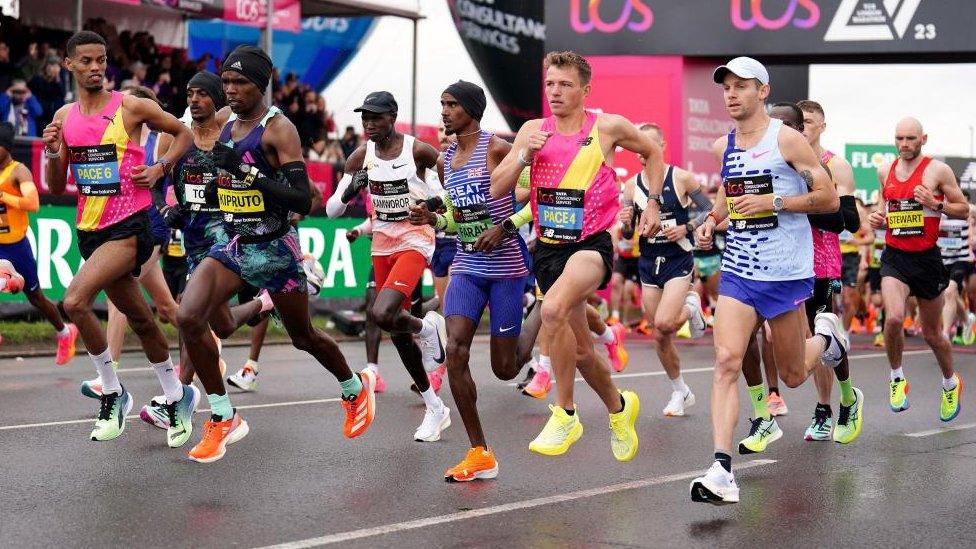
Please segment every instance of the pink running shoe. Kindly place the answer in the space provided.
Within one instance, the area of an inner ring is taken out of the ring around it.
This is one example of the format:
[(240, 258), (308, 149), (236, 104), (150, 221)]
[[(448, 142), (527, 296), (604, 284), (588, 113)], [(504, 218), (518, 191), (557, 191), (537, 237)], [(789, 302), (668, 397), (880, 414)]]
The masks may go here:
[(68, 330), (68, 334), (64, 336), (57, 335), (57, 347), (56, 364), (60, 366), (66, 364), (72, 360), (76, 352), (76, 342), (79, 332), (75, 325), (70, 323), (65, 325)]
[(552, 378), (549, 372), (540, 369), (535, 371), (534, 375), (530, 383), (523, 388), (523, 394), (537, 399), (545, 399), (552, 386)]
[(605, 344), (608, 354), (611, 366), (618, 373), (625, 370), (629, 361), (629, 356), (624, 346), (624, 342), (626, 329), (622, 324), (615, 324), (609, 328), (614, 334), (615, 338), (613, 343)]
[[(441, 365), (436, 369), (428, 373), (428, 378), (430, 385), (434, 390), (435, 394), (439, 394), (443, 381), (443, 377), (446, 373), (446, 365)], [(420, 391), (415, 383), (411, 383), (410, 390), (420, 395)]]
[(385, 392), (387, 387), (386, 383), (381, 376), (378, 370), (371, 370), (374, 375), (375, 379), (374, 393), (378, 393)]

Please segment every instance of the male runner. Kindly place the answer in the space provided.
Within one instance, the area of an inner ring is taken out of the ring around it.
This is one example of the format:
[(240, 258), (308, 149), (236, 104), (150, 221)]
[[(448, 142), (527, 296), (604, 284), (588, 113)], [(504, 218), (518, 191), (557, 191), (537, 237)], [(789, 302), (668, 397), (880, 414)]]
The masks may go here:
[(614, 225), (619, 207), (619, 188), (611, 164), (617, 146), (645, 156), (644, 177), (650, 181), (663, 181), (663, 165), (660, 147), (622, 116), (587, 111), (584, 104), (590, 90), (591, 69), (589, 63), (576, 52), (551, 52), (545, 58), (545, 94), (553, 116), (528, 121), (520, 128), (511, 151), (492, 173), (491, 197), (498, 199), (512, 192), (524, 167), (531, 166), (531, 206), (539, 237), (534, 256), (534, 274), (545, 299), (542, 305), (542, 343), (547, 343), (557, 383), (555, 405), (549, 405), (553, 416), (528, 448), (543, 455), (563, 455), (584, 431), (573, 400), (575, 373), (577, 369), (602, 400), (610, 415), (611, 449), (617, 461), (629, 461), (635, 457), (639, 441), (634, 427), (639, 411), (639, 399), (633, 391), (620, 392), (611, 379), (608, 365), (595, 353), (586, 320), (586, 298), (609, 282), (612, 268), (612, 242), (608, 230)]
[(296, 229), (289, 222), (289, 212), (307, 215), (311, 206), (310, 182), (302, 156), (300, 139), (294, 125), (277, 109), (266, 105), (264, 94), (271, 78), (272, 62), (263, 49), (242, 45), (229, 54), (221, 68), (222, 88), (236, 119), (226, 122), (212, 152), (214, 164), (221, 169), (215, 181), (218, 204), (231, 240), (227, 243), (217, 242), (194, 270), (182, 297), (178, 319), (187, 350), (208, 396), (213, 415), (205, 426), (203, 440), (190, 451), (189, 458), (199, 462), (213, 462), (224, 456), (226, 446), (246, 436), (249, 427), (230, 403), (219, 368), (216, 344), (210, 335), (209, 318), (246, 284), (267, 290), (295, 347), (309, 353), (339, 380), (345, 414), (344, 434), (348, 439), (361, 435), (371, 424), (375, 411), (372, 374), (366, 371), (354, 376), (334, 340), (311, 325), (305, 276)]
[(960, 189), (952, 169), (944, 163), (921, 154), (928, 137), (919, 121), (910, 117), (902, 120), (896, 125), (895, 140), (899, 155), (893, 162), (880, 166), (877, 173), (881, 189), (881, 200), (868, 219), (875, 229), (886, 229), (886, 247), (881, 257), (881, 290), (885, 313), (884, 339), (886, 352), (891, 369), (890, 406), (894, 413), (909, 409), (909, 385), (902, 367), (904, 336), (902, 329), (907, 299), (912, 296), (916, 297), (923, 336), (935, 355), (942, 373), (942, 395), (939, 418), (944, 422), (953, 420), (959, 414), (962, 379), (954, 369), (951, 344), (943, 332), (941, 314), (944, 299), (942, 294), (950, 281), (938, 247), (939, 225), (942, 214), (952, 218), (965, 219), (969, 214), (969, 205)]
[(11, 155), (14, 138), (14, 127), (8, 122), (1, 122), (0, 127), (0, 259), (7, 260), (24, 279), (23, 290), (32, 306), (36, 307), (57, 332), (57, 346), (56, 365), (65, 365), (74, 357), (78, 330), (74, 325), (63, 322), (61, 315), (54, 303), (47, 299), (41, 289), (37, 274), (37, 264), (27, 236), (29, 213), (39, 211), (39, 196), (31, 173), (27, 167), (13, 159)]
[[(188, 129), (152, 101), (103, 89), (108, 54), (104, 38), (92, 32), (83, 30), (67, 40), (65, 64), (74, 76), (78, 101), (60, 108), (42, 134), (48, 163), (47, 182), (53, 194), (63, 193), (67, 182), (75, 184), (79, 192), (77, 221), (79, 250), (85, 261), (64, 295), (64, 308), (76, 325), (103, 384), (99, 412), (90, 438), (101, 441), (117, 438), (124, 431), (125, 417), (133, 403), (131, 395), (123, 388), (116, 373), (101, 324), (91, 309), (94, 299), (102, 290), (128, 318), (161, 384), (172, 421), (166, 440), (171, 447), (183, 446), (192, 432), (192, 414), (199, 396), (196, 388), (180, 384), (169, 355), (168, 345), (140, 291), (134, 277), (153, 250), (147, 213), (151, 200), (148, 188), (165, 175), (193, 141)], [(138, 142), (144, 122), (175, 137), (168, 151), (152, 167), (143, 165), (144, 153)]]
[[(640, 255), (640, 235), (633, 231), (625, 231), (622, 223), (614, 228), (615, 255), (614, 268), (610, 281), (611, 291), (610, 308), (611, 312), (607, 322), (610, 326), (625, 323), (628, 306), (635, 294), (637, 286), (641, 282), (638, 267)], [(625, 234), (631, 235), (627, 238)]]
[[(413, 292), (429, 262), (434, 249), (434, 229), (429, 226), (414, 226), (409, 222), (410, 205), (441, 194), (443, 190), (436, 177), (428, 177), (428, 171), (437, 167), (438, 153), (433, 147), (395, 129), (398, 106), (391, 93), (381, 91), (368, 94), (362, 106), (354, 110), (361, 113), (363, 127), (369, 139), (352, 153), (347, 160), (343, 177), (327, 204), (327, 213), (331, 218), (343, 214), (347, 203), (367, 185), (374, 211), (372, 252), (374, 273), (379, 291), (371, 311), (378, 326), (388, 332), (404, 364), (425, 402), (426, 412), (423, 421), (414, 434), (414, 440), (429, 442), (439, 440), (441, 431), (450, 425), (450, 412), (429, 382), (427, 372), (437, 369), (445, 360), (444, 348), (447, 341), (443, 316), (431, 310), (422, 320), (410, 313)], [(419, 349), (413, 335), (418, 336), (422, 344)]]
[(974, 264), (973, 249), (970, 242), (970, 227), (971, 221), (968, 215), (965, 219), (953, 219), (943, 214), (940, 221), (938, 245), (941, 251), (942, 259), (949, 274), (949, 282), (943, 294), (944, 304), (942, 312), (943, 330), (947, 338), (957, 344), (966, 344), (966, 338), (971, 344), (972, 340), (973, 321), (976, 316), (967, 310), (964, 299), (967, 288), (967, 282), (974, 273)]
[[(770, 92), (768, 72), (759, 61), (741, 56), (716, 69), (713, 81), (722, 85), (726, 109), (736, 125), (727, 137), (717, 139), (712, 149), (723, 166), (723, 183), (715, 206), (695, 235), (700, 246), (709, 247), (713, 227), (727, 216), (731, 217), (723, 259), (719, 301), (714, 326), (716, 361), (712, 393), (712, 409), (715, 461), (705, 475), (691, 482), (691, 500), (716, 504), (737, 503), (740, 493), (731, 471), (732, 437), (738, 414), (737, 380), (747, 348), (761, 322), (768, 321), (781, 380), (789, 387), (799, 386), (822, 360), (834, 368), (846, 358), (847, 339), (835, 314), (819, 313), (816, 320), (816, 336), (804, 339), (807, 328), (800, 307), (813, 293), (813, 243), (808, 213), (838, 211), (840, 204), (834, 187), (813, 150), (800, 133), (769, 117), (763, 105)], [(851, 405), (851, 421), (860, 428), (863, 396), (859, 394)], [(753, 423), (754, 430), (768, 420), (757, 418)]]
[[(674, 334), (688, 321), (693, 338), (699, 338), (705, 333), (706, 326), (699, 295), (692, 289), (694, 232), (711, 210), (713, 204), (703, 192), (695, 175), (676, 166), (666, 166), (659, 207), (661, 219), (661, 231), (649, 238), (641, 236), (639, 265), (644, 311), (653, 321), (657, 355), (672, 385), (672, 394), (662, 413), (668, 417), (684, 416), (686, 408), (695, 404), (695, 397), (681, 376), (680, 361), (674, 342)], [(643, 174), (639, 173), (626, 183), (624, 191), (624, 207), (619, 214), (627, 232), (633, 230), (634, 222), (648, 206), (649, 187), (643, 179)], [(643, 124), (640, 129), (648, 135), (662, 151), (666, 145), (660, 128), (653, 124)], [(689, 207), (693, 203), (702, 214), (692, 220), (689, 214)], [(646, 159), (639, 155), (640, 162), (644, 164)]]

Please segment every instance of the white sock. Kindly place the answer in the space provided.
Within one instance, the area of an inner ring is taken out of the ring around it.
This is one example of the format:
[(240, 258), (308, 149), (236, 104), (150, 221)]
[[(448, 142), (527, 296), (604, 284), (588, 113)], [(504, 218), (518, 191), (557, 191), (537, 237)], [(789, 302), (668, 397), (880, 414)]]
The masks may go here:
[(527, 366), (534, 371), (538, 371), (539, 370), (538, 363), (535, 357), (533, 355), (528, 362), (523, 365), (523, 366)]
[(366, 367), (368, 369), (374, 374), (378, 374), (379, 372), (378, 368), (378, 364), (374, 363), (368, 363)]
[(171, 403), (179, 401), (183, 395), (183, 388), (176, 374), (171, 358), (167, 357), (165, 361), (158, 363), (150, 363), (156, 375), (164, 392), (167, 403)]
[(416, 334), (422, 338), (428, 338), (433, 336), (436, 332), (436, 328), (433, 322), (429, 322), (425, 319), (422, 319), (422, 325), (420, 331)]
[(944, 378), (942, 381), (943, 388), (947, 391), (950, 391), (956, 388), (957, 384), (957, 380), (955, 374), (949, 378)]
[(250, 368), (256, 375), (258, 373), (259, 365), (258, 361), (252, 360), (253, 359), (248, 359), (245, 364), (245, 368), (246, 367)]
[(550, 374), (550, 376), (553, 374), (550, 356), (543, 355), (539, 354), (538, 365), (539, 370), (544, 371)]
[(70, 329), (69, 329), (67, 324), (65, 324), (62, 330), (61, 330), (57, 333), (58, 337), (66, 337), (70, 335)]
[(121, 393), (122, 389), (120, 381), (114, 368), (110, 350), (107, 349), (99, 355), (93, 355), (89, 354), (101, 380), (103, 393)]
[(436, 394), (431, 386), (425, 391), (421, 392), (424, 401), (427, 409), (437, 412), (443, 411), (444, 403)]
[(680, 375), (676, 378), (670, 380), (672, 385), (673, 391), (680, 391), (683, 395), (687, 395), (690, 391), (690, 388), (686, 384), (683, 379), (684, 378)]
[(900, 368), (890, 370), (890, 377), (892, 381), (899, 379), (905, 380), (906, 378), (903, 371), (902, 367), (898, 367)]
[(613, 332), (608, 325), (606, 326), (604, 331), (602, 334), (598, 334), (598, 338), (600, 342), (606, 344), (612, 344), (615, 340), (615, 336)]

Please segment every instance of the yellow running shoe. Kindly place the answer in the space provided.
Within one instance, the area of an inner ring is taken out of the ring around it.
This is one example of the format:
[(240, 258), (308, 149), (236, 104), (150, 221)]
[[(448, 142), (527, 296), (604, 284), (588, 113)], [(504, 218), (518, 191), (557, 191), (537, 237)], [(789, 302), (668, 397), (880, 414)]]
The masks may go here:
[(640, 409), (640, 403), (637, 394), (632, 391), (622, 391), (621, 395), (624, 402), (624, 408), (620, 412), (609, 414), (609, 426), (611, 434), (610, 439), (612, 452), (618, 461), (625, 462), (632, 460), (637, 454), (639, 442), (635, 427)]
[(688, 321), (686, 321), (679, 330), (674, 334), (678, 337), (688, 339), (692, 338), (692, 334), (690, 325)]
[(863, 421), (863, 409), (864, 397), (862, 392), (859, 388), (854, 388), (855, 398), (855, 402), (848, 406), (840, 405), (838, 422), (833, 432), (833, 440), (838, 443), (845, 444), (853, 442), (861, 433)]
[(884, 347), (885, 343), (884, 342), (884, 337), (883, 333), (880, 333), (876, 334), (873, 341), (873, 345), (876, 347)]
[(961, 409), (960, 399), (963, 388), (963, 381), (957, 372), (954, 376), (956, 379), (956, 385), (954, 389), (948, 390), (943, 389), (942, 394), (940, 413), (940, 417), (941, 421), (946, 422), (951, 421), (957, 417)]
[(574, 443), (582, 436), (583, 430), (578, 411), (571, 416), (561, 407), (553, 405), (549, 405), (552, 415), (540, 433), (529, 445), (529, 450), (536, 453), (549, 456), (563, 455), (569, 448)]
[(910, 407), (908, 396), (907, 396), (910, 390), (910, 386), (907, 380), (899, 379), (898, 380), (890, 382), (890, 407), (892, 411), (897, 413), (906, 410)]

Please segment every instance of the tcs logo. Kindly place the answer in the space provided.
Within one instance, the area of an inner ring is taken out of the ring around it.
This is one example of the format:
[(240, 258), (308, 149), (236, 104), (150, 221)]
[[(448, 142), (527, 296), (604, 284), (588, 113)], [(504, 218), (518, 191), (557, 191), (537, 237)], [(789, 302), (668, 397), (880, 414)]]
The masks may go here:
[(600, 13), (601, 0), (586, 0), (587, 6), (584, 14), (583, 0), (570, 0), (570, 24), (574, 31), (581, 34), (585, 34), (594, 31), (611, 34), (621, 30), (626, 26), (631, 32), (645, 32), (653, 25), (654, 18), (653, 11), (641, 0), (625, 0), (622, 11), (616, 19), (608, 22), (602, 19)]
[[(820, 9), (814, 0), (789, 0), (785, 10), (777, 16), (767, 17), (777, 12), (771, 11), (767, 0), (767, 10), (763, 11), (763, 0), (731, 0), (730, 7), (730, 15), (733, 25), (738, 29), (744, 31), (758, 27), (768, 30), (779, 30), (791, 23), (797, 28), (808, 29), (815, 27), (820, 21)], [(784, 3), (780, 0), (774, 3), (780, 6)], [(748, 2), (749, 6), (748, 10), (742, 5)]]

